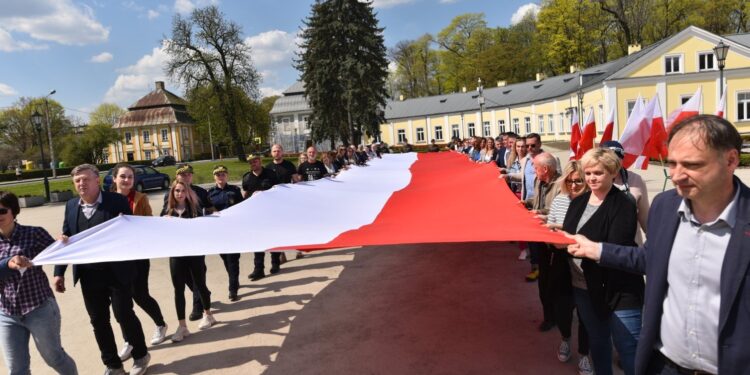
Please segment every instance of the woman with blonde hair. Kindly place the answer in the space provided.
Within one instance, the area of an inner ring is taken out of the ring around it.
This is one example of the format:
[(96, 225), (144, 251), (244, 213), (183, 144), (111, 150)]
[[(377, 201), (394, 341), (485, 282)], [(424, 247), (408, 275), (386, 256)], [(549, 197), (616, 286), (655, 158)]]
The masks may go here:
[[(164, 341), (166, 337), (167, 326), (157, 301), (150, 295), (148, 283), (149, 281), (150, 263), (149, 259), (136, 260), (136, 275), (133, 285), (132, 293), (134, 302), (150, 316), (156, 326), (151, 342), (152, 346)], [(135, 169), (127, 163), (118, 163), (112, 170), (112, 182), (111, 191), (124, 195), (127, 199), (134, 216), (152, 216), (152, 210), (147, 195), (137, 191), (133, 188), (135, 181)], [(133, 347), (129, 344), (129, 340), (123, 331), (124, 344), (119, 353), (120, 359), (124, 361), (131, 357)]]
[(493, 161), (496, 150), (495, 147), (495, 142), (493, 138), (489, 137), (485, 140), (485, 145), (480, 152), (480, 156), (479, 163), (487, 163)]
[[(206, 283), (205, 256), (183, 256), (181, 257), (170, 257), (170, 273), (175, 293), (174, 300), (179, 324), (177, 329), (171, 338), (173, 342), (181, 341), (190, 334), (185, 321), (185, 287), (188, 282), (197, 289), (204, 311), (204, 316), (199, 325), (200, 330), (212, 327), (216, 322), (210, 310), (210, 295)], [(176, 181), (172, 184), (169, 194), (167, 205), (162, 212), (162, 216), (166, 216), (187, 219), (203, 216), (198, 204), (198, 197), (188, 185), (180, 181)]]

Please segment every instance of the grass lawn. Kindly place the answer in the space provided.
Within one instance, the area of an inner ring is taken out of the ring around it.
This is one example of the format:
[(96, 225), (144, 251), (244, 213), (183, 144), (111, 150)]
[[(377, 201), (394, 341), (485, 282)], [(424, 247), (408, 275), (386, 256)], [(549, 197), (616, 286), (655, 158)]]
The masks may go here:
[[(239, 181), (242, 175), (250, 170), (248, 162), (241, 162), (235, 158), (229, 159), (225, 159), (213, 161), (202, 161), (191, 163), (193, 167), (194, 173), (193, 184), (203, 184), (213, 182), (213, 176), (212, 171), (216, 165), (223, 165), (229, 170), (229, 181)], [(27, 195), (44, 195), (44, 187), (42, 181), (35, 181), (31, 182), (22, 182), (0, 186), (0, 190), (12, 192), (18, 196)], [(54, 180), (50, 179), (50, 191), (74, 190), (70, 176), (63, 176)], [(159, 171), (166, 174), (170, 177), (170, 181), (174, 181), (176, 166), (155, 168)], [(286, 159), (297, 165), (297, 158), (288, 158)], [(269, 158), (263, 158), (263, 166), (272, 160)], [(108, 171), (102, 171), (102, 180), (106, 172)]]

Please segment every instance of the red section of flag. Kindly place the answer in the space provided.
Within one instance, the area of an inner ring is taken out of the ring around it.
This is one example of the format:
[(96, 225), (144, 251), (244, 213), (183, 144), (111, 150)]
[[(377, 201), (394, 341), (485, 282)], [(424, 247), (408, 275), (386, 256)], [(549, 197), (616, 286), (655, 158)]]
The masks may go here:
[(724, 90), (720, 99), (719, 105), (717, 109), (716, 116), (724, 118), (724, 117), (726, 110), (726, 87), (724, 87)]
[[(301, 250), (310, 250), (357, 246), (423, 243), (480, 242), (491, 241), (524, 241), (566, 243), (572, 243), (558, 232), (553, 232), (546, 228), (525, 209), (508, 187), (504, 180), (499, 180), (499, 170), (491, 164), (478, 164), (470, 162), (465, 156), (457, 153), (419, 153), (418, 160), (411, 166), (412, 179), (408, 186), (393, 194), (373, 223), (341, 234), (329, 243), (295, 247), (289, 247)], [(490, 220), (479, 220), (467, 210), (467, 199), (481, 203), (482, 210), (495, 213)]]
[(581, 133), (578, 115), (574, 109), (573, 116), (571, 128), (570, 151), (570, 155), (569, 160), (573, 160), (577, 159), (579, 144), (581, 137)]
[(667, 134), (670, 132), (672, 127), (676, 124), (685, 119), (700, 114), (700, 107), (702, 96), (702, 89), (703, 88), (699, 87), (692, 97), (686, 102), (676, 110), (670, 113), (667, 120), (667, 125), (666, 130)]
[(605, 142), (610, 141), (611, 141), (613, 136), (614, 122), (615, 113), (614, 108), (612, 108), (603, 133), (602, 137), (600, 141), (600, 145)]
[(585, 122), (579, 143), (577, 152), (576, 159), (580, 159), (586, 152), (594, 147), (594, 143), (596, 136), (596, 127), (593, 108), (592, 108), (587, 117)]

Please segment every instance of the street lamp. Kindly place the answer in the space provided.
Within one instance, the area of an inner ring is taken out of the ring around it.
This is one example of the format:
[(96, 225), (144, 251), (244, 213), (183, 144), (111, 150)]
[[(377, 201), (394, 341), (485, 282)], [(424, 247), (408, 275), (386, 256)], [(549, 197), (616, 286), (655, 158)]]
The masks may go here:
[(43, 149), (42, 134), (42, 116), (35, 108), (35, 110), (31, 117), (32, 123), (34, 127), (37, 132), (39, 143), (40, 149), (42, 170), (43, 178), (45, 193), (46, 200), (49, 201), (50, 199), (50, 193), (48, 177), (44, 171), (44, 166), (45, 162)]
[(483, 96), (483, 88), (481, 78), (478, 78), (478, 88), (477, 86), (478, 94), (478, 101), (480, 112), (479, 114), (480, 118), (480, 124), (482, 131), (482, 135), (485, 136), (489, 136), (484, 134), (484, 130), (483, 113), (483, 107), (485, 103), (485, 99)]
[(48, 140), (50, 149), (50, 166), (52, 170), (52, 177), (55, 178), (57, 177), (56, 170), (56, 163), (51, 130), (49, 114), (48, 101), (48, 97), (56, 93), (56, 90), (52, 90), (51, 92), (44, 97), (45, 107), (45, 113), (46, 119)]
[(720, 43), (713, 48), (714, 54), (717, 60), (720, 73), (720, 95), (723, 95), (723, 72), (727, 55), (729, 49), (729, 45), (724, 44), (720, 39)]

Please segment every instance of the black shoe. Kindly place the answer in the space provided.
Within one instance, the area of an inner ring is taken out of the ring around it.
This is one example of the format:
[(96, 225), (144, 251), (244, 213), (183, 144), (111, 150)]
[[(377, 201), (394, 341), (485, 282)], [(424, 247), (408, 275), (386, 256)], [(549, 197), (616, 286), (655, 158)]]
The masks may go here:
[(249, 275), (248, 274), (248, 278), (252, 281), (256, 281), (261, 279), (265, 277), (265, 275), (263, 271), (255, 271)]
[(189, 316), (189, 320), (192, 321), (196, 321), (202, 319), (203, 315), (203, 312), (201, 311), (193, 311)]
[(278, 265), (272, 265), (271, 269), (270, 270), (270, 274), (276, 274), (280, 272), (280, 266)]
[(228, 297), (230, 301), (235, 302), (240, 300), (236, 292), (234, 293), (230, 293)]
[(555, 323), (547, 321), (543, 321), (539, 326), (538, 328), (540, 332), (545, 332), (551, 330), (555, 325)]

